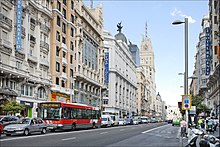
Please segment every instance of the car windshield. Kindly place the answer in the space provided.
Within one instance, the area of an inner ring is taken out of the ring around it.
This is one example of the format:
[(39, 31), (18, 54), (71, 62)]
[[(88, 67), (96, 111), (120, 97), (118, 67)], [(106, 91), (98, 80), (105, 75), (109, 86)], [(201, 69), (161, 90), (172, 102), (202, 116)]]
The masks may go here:
[(31, 119), (20, 119), (18, 122), (18, 124), (29, 124), (30, 120)]
[(124, 119), (120, 118), (119, 121), (124, 121)]
[(60, 119), (61, 117), (61, 108), (47, 107), (43, 107), (39, 110), (40, 114), (39, 112), (39, 117), (43, 119)]

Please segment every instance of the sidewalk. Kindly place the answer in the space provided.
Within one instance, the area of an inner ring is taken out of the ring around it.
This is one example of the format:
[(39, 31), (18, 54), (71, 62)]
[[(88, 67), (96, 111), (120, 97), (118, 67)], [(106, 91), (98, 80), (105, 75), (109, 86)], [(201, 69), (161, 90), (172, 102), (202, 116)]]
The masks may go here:
[[(188, 137), (189, 138), (182, 138), (181, 136), (181, 132), (180, 134), (181, 129), (179, 129), (179, 134), (178, 132), (177, 138), (179, 138), (179, 147), (185, 147), (187, 145), (191, 138), (192, 134), (191, 130), (190, 128), (188, 134), (189, 132)], [(216, 130), (213, 135), (211, 132), (210, 136), (211, 135), (217, 136), (215, 137), (220, 136), (219, 132), (220, 130), (218, 126)]]

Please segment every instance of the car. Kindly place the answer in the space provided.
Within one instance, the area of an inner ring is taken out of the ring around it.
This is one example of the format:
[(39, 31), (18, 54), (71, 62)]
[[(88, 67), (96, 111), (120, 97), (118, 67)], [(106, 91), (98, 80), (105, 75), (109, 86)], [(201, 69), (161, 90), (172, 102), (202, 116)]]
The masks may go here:
[(133, 120), (133, 124), (136, 125), (138, 125), (139, 124), (138, 119), (134, 118)]
[(126, 122), (124, 118), (119, 118), (118, 123), (118, 125), (126, 125)]
[(112, 120), (110, 116), (111, 115), (102, 115), (101, 119), (102, 119), (101, 123), (101, 127), (110, 127), (114, 124), (112, 124)]
[(125, 121), (126, 121), (126, 125), (132, 125), (133, 123), (133, 119), (131, 118), (126, 118)]
[(167, 120), (168, 125), (170, 123), (172, 123), (172, 120)]
[(47, 131), (47, 124), (45, 123), (44, 122), (41, 118), (22, 118), (15, 124), (10, 124), (4, 127), (4, 132), (6, 135), (7, 136), (11, 136), (13, 134), (22, 134), (26, 136), (30, 134), (30, 133), (37, 132), (41, 132), (41, 134), (45, 134)]
[(172, 126), (176, 125), (180, 125), (180, 118), (178, 117), (174, 118), (173, 118), (172, 122)]
[(150, 119), (146, 116), (143, 116), (141, 117), (142, 123), (148, 123), (148, 119)]
[(152, 118), (148, 121), (151, 123), (156, 123), (158, 121), (154, 118)]
[(10, 124), (13, 124), (18, 123), (16, 122), (20, 119), (18, 117), (14, 116), (7, 115), (5, 116), (0, 116), (0, 122), (2, 123), (3, 127), (4, 127)]

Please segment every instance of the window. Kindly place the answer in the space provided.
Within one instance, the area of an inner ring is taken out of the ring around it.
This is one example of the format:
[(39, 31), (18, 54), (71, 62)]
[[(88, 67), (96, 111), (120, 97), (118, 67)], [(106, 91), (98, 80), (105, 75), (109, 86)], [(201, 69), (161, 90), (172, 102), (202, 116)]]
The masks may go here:
[(62, 25), (62, 32), (66, 34), (66, 24), (64, 22)]
[(66, 0), (63, 0), (63, 4), (66, 5)]
[(74, 4), (72, 0), (71, 2), (71, 8), (73, 11), (74, 8)]
[(70, 48), (73, 52), (74, 48), (74, 45), (72, 41), (70, 43)]
[(63, 35), (62, 39), (62, 43), (66, 44), (66, 39)]
[(214, 48), (214, 54), (217, 55), (218, 50), (216, 45)]
[(29, 85), (22, 85), (21, 88), (21, 95), (28, 96), (33, 96), (33, 87)]
[(60, 18), (61, 17), (57, 16), (57, 25), (60, 26)]
[(56, 56), (60, 57), (59, 56), (59, 50), (60, 52), (59, 46), (56, 46)]
[(73, 38), (74, 35), (74, 31), (72, 27), (71, 29), (71, 35)]
[(59, 41), (60, 41), (60, 35), (59, 31), (57, 31), (56, 36), (56, 40)]
[(66, 73), (66, 67), (64, 66), (62, 67), (63, 71), (62, 69), (63, 73)]
[(60, 78), (56, 77), (56, 85), (59, 85), (59, 79)]
[(56, 62), (56, 71), (59, 72), (60, 72), (60, 63)]
[(71, 13), (71, 21), (74, 25), (74, 17)]
[(45, 99), (46, 97), (46, 92), (44, 88), (42, 87), (41, 86), (38, 90), (38, 98)]
[(63, 79), (61, 84), (63, 84), (61, 86), (65, 88), (65, 81)]
[(63, 7), (63, 15), (66, 20), (66, 11)]
[(218, 23), (217, 18), (217, 16), (214, 16), (214, 24), (217, 24)]
[(2, 37), (4, 40), (8, 40), (8, 33), (6, 31), (2, 31)]
[(22, 67), (22, 63), (18, 61), (16, 61), (16, 67), (19, 69), (23, 68)]
[(66, 58), (66, 52), (63, 51), (63, 58)]
[(57, 8), (60, 12), (61, 10), (61, 5), (59, 1), (57, 1)]
[(70, 62), (72, 65), (73, 61), (73, 57), (74, 56), (70, 55)]
[(73, 69), (70, 69), (70, 76), (73, 77)]

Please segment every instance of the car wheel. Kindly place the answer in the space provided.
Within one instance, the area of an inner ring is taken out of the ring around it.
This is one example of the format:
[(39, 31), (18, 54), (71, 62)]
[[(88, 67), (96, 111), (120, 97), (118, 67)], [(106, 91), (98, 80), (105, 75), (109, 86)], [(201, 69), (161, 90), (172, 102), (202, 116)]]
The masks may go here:
[(41, 132), (42, 134), (46, 134), (46, 128), (43, 128)]
[(29, 130), (27, 129), (24, 130), (24, 135), (27, 136), (29, 135)]

